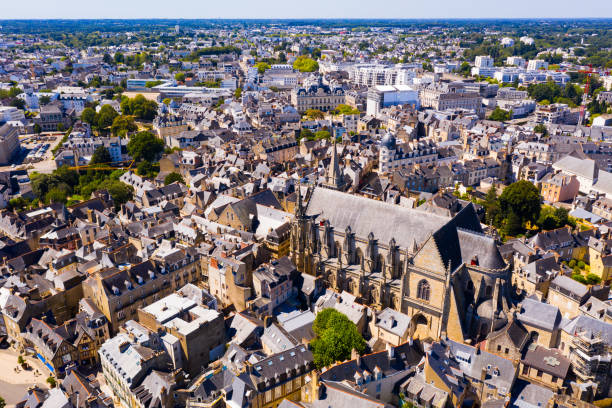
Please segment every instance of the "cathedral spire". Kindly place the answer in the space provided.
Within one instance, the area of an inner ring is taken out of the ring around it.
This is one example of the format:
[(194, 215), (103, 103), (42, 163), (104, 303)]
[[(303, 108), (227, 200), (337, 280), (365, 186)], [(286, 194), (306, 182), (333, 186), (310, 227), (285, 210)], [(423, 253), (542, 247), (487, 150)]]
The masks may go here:
[(326, 183), (327, 187), (332, 188), (338, 190), (342, 190), (344, 182), (343, 176), (340, 170), (339, 162), (336, 145), (336, 141), (334, 137), (333, 141), (331, 154), (332, 154), (327, 174)]
[(301, 191), (301, 183), (298, 183), (297, 190), (297, 204), (296, 211), (295, 213), (297, 217), (301, 217), (304, 215), (304, 211), (302, 198)]

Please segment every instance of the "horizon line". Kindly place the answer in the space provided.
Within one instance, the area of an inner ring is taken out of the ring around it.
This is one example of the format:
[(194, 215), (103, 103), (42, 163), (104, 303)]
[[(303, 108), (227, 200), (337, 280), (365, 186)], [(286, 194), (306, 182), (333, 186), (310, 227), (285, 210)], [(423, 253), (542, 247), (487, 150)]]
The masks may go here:
[(544, 16), (540, 17), (424, 17), (404, 18), (382, 17), (378, 18), (366, 17), (291, 17), (266, 18), (240, 17), (222, 17), (200, 18), (176, 17), (172, 18), (166, 17), (137, 17), (125, 18), (105, 17), (101, 18), (81, 17), (62, 18), (58, 17), (50, 18), (0, 18), (0, 22), (23, 21), (126, 21), (152, 20), (165, 21), (174, 21), (178, 20), (189, 21), (322, 21), (421, 21), (426, 20), (465, 21), (484, 21), (488, 20), (507, 21), (515, 21), (520, 20), (524, 21), (551, 20), (612, 20), (612, 16), (608, 17), (547, 17)]

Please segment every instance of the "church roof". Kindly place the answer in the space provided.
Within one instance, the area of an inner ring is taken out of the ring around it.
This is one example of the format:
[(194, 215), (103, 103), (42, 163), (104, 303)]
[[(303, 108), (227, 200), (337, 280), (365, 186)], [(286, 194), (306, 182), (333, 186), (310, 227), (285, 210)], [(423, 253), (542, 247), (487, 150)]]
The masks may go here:
[(349, 225), (356, 236), (366, 240), (371, 231), (379, 243), (386, 245), (394, 237), (397, 245), (404, 249), (412, 249), (414, 241), (421, 243), (432, 233), (447, 223), (451, 218), (400, 206), (316, 186), (313, 191), (306, 209), (306, 215), (311, 216), (320, 221), (326, 219), (336, 231), (345, 231)]

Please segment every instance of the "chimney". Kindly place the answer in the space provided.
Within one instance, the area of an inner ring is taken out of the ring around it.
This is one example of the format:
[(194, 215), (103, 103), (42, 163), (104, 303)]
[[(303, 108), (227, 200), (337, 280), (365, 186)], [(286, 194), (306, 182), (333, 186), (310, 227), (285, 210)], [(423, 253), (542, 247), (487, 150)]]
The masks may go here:
[(353, 348), (351, 352), (351, 359), (355, 360), (358, 367), (360, 366), (360, 356), (356, 349)]
[(388, 355), (389, 360), (392, 360), (394, 357), (394, 348), (391, 344), (387, 343), (386, 347)]

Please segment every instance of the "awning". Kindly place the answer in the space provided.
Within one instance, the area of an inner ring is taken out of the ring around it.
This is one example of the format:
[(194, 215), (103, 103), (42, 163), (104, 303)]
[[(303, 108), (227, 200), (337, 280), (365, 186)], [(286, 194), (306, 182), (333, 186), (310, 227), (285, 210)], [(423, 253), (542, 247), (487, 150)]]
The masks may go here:
[(49, 364), (43, 356), (39, 353), (36, 354), (36, 355), (41, 362), (52, 372), (50, 373), (54, 373), (55, 371), (51, 364)]

